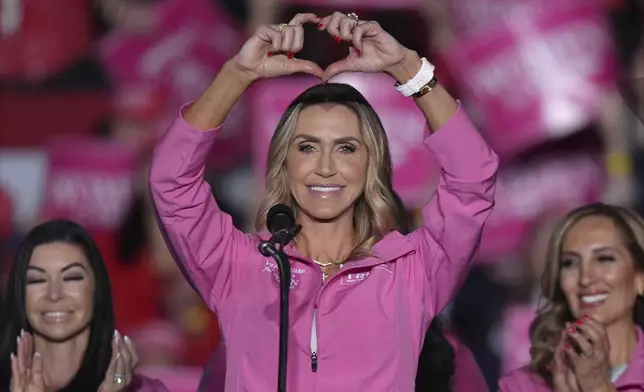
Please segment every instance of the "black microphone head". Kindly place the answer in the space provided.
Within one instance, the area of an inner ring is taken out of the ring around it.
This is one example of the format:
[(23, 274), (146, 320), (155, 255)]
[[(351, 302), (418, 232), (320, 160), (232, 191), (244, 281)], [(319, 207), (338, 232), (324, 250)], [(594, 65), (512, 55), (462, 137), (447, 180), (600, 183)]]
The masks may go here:
[(294, 214), (291, 208), (284, 204), (277, 204), (270, 208), (267, 214), (267, 221), (266, 219), (267, 228), (272, 234), (280, 230), (290, 230), (295, 224), (295, 219)]

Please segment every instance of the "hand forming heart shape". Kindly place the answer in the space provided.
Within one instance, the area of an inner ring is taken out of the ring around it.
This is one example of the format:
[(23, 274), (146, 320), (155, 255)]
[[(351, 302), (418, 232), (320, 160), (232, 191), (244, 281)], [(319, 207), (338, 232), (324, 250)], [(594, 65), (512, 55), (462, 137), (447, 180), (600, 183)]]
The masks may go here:
[[(331, 15), (321, 18), (312, 13), (297, 14), (288, 24), (260, 26), (255, 33), (243, 46), (233, 60), (236, 66), (250, 76), (251, 80), (275, 77), (297, 73), (307, 73), (319, 77), (324, 83), (334, 76), (344, 72), (387, 72), (396, 78), (396, 74), (405, 74), (404, 68), (411, 68), (406, 63), (409, 58), (413, 68), (418, 65), (414, 71), (420, 69), (420, 61), (415, 53), (402, 45), (388, 33), (375, 21), (357, 21), (340, 12), (336, 12)], [(345, 58), (330, 65), (323, 70), (316, 64), (310, 61), (298, 59), (293, 56), (302, 49), (304, 42), (304, 31), (302, 26), (306, 23), (316, 23), (319, 31), (325, 30), (339, 42), (344, 41), (352, 45), (349, 55)], [(413, 72), (407, 78), (414, 76)]]

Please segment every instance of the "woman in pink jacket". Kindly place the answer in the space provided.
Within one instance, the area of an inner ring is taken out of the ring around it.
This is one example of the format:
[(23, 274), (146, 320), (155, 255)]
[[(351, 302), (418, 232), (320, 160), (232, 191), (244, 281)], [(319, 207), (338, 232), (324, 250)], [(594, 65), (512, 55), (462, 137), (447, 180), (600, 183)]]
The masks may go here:
[[(433, 67), (381, 29), (375, 21), (358, 21), (355, 15), (334, 14), (323, 18), (310, 14), (298, 14), (287, 24), (260, 27), (235, 57), (228, 61), (200, 98), (184, 110), (157, 145), (150, 176), (152, 196), (166, 238), (186, 276), (219, 317), (226, 348), (226, 391), (273, 391), (277, 382), (279, 299), (276, 264), (256, 251), (260, 236), (242, 233), (233, 226), (231, 219), (219, 209), (203, 176), (205, 159), (228, 113), (243, 93), (255, 80), (302, 72), (319, 76), (323, 82), (344, 71), (385, 72), (398, 82), (400, 91), (414, 100), (426, 118), (431, 134), (423, 142), (444, 168), (436, 193), (424, 210), (424, 226), (405, 237), (395, 230), (399, 212), (393, 199), (391, 163), (387, 139), (378, 116), (358, 91), (345, 84), (322, 84), (310, 88), (293, 101), (281, 119), (269, 147), (266, 200), (258, 215), (258, 229), (264, 230), (266, 210), (279, 202), (293, 207), (302, 231), (286, 250), (291, 262), (288, 391), (413, 391), (418, 359), (427, 326), (452, 298), (466, 274), (477, 249), (483, 225), (492, 210), (498, 160), (455, 101), (433, 78)], [(304, 46), (303, 23), (317, 23), (318, 29), (352, 45), (349, 56), (322, 71), (316, 64), (293, 57)]]
[(531, 363), (528, 367), (514, 372), (500, 380), (500, 390), (504, 392), (587, 392), (644, 391), (644, 335), (641, 328), (644, 324), (644, 220), (629, 209), (599, 204), (582, 207), (571, 212), (559, 224), (552, 235), (549, 247), (549, 255), (542, 282), (543, 295), (547, 301), (531, 325)]

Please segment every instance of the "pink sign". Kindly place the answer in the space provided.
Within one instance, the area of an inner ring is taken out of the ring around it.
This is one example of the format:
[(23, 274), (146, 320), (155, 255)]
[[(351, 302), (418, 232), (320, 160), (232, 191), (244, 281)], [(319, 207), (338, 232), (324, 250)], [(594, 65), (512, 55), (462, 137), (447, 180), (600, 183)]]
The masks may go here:
[(520, 250), (527, 239), (535, 219), (548, 211), (574, 208), (587, 203), (598, 201), (604, 190), (605, 176), (604, 171), (598, 160), (586, 153), (569, 154), (563, 155), (547, 155), (535, 160), (516, 166), (503, 167), (498, 175), (494, 210), (486, 222), (482, 238), (480, 254), (481, 258), (489, 262), (495, 262)]
[[(178, 108), (185, 103), (195, 100), (208, 85), (221, 66), (238, 51), (243, 43), (244, 37), (243, 31), (230, 20), (227, 15), (219, 10), (216, 2), (205, 0), (165, 0), (154, 5), (159, 16), (158, 27), (151, 32), (139, 33), (117, 30), (104, 39), (99, 50), (102, 59), (110, 75), (118, 85), (126, 87), (148, 85), (150, 89), (162, 94), (164, 98), (163, 108), (174, 116)], [(213, 156), (216, 165), (229, 166), (235, 163), (243, 154), (248, 152), (248, 134), (244, 102), (239, 103), (229, 117), (218, 141), (216, 151)], [(123, 95), (123, 99), (128, 99), (127, 95)]]
[(554, 3), (544, 7), (518, 7), (507, 14), (507, 19), (473, 35), (463, 37), (455, 42), (452, 51), (446, 54), (451, 71), (465, 94), (491, 145), (501, 156), (510, 156), (551, 139), (561, 138), (581, 129), (597, 116), (603, 90), (613, 82), (614, 60), (609, 32), (600, 8), (587, 0), (569, 1), (558, 4)]
[(71, 140), (60, 140), (48, 147), (49, 171), (47, 176), (45, 194), (42, 207), (42, 215), (45, 219), (62, 218), (74, 220), (90, 229), (113, 229), (119, 224), (129, 204), (133, 189), (133, 174), (138, 162), (135, 153), (119, 145), (109, 144), (91, 139), (75, 139)]
[(530, 364), (530, 348), (531, 346), (529, 333), (530, 325), (536, 316), (536, 307), (531, 305), (514, 305), (507, 309), (503, 317), (502, 344), (502, 372), (505, 374)]
[[(394, 187), (408, 208), (417, 208), (427, 201), (438, 173), (438, 165), (422, 142), (426, 134), (426, 120), (412, 100), (406, 99), (394, 89), (392, 79), (385, 75), (371, 74), (345, 74), (338, 77), (333, 81), (350, 84), (362, 93), (378, 113), (388, 136), (394, 172)], [(281, 116), (293, 99), (309, 87), (319, 82), (314, 79), (297, 77), (265, 80), (253, 92), (251, 100), (251, 108), (255, 121), (252, 127), (253, 137), (253, 165), (259, 183), (263, 184), (269, 143)]]

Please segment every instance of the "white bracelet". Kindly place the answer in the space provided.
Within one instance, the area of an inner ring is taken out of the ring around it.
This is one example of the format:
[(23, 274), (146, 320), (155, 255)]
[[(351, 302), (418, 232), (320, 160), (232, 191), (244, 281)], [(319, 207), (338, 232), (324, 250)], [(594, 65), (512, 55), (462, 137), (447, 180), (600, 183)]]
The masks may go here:
[(404, 97), (409, 97), (417, 93), (434, 78), (434, 74), (435, 66), (429, 62), (424, 56), (421, 60), (421, 67), (415, 76), (406, 83), (402, 85), (398, 84), (395, 86), (398, 92), (400, 92)]

